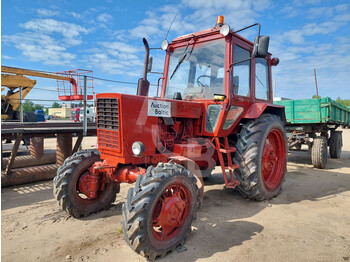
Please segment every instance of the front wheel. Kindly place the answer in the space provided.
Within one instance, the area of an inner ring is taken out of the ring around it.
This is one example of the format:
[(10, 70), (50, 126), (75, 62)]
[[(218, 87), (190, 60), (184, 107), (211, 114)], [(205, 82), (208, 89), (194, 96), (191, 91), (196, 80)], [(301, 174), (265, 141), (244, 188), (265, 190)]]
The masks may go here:
[(281, 189), (286, 170), (287, 150), (287, 143), (284, 125), (280, 118), (271, 114), (263, 114), (257, 119), (248, 121), (242, 125), (242, 129), (238, 135), (238, 140), (236, 146), (237, 150), (234, 155), (235, 163), (239, 165), (239, 168), (235, 170), (235, 174), (240, 182), (238, 188), (242, 195), (250, 199), (261, 201), (270, 199), (278, 195)]
[(160, 163), (154, 168), (153, 166), (149, 167), (145, 176), (140, 175), (135, 184), (135, 188), (130, 188), (127, 197), (127, 201), (123, 206), (122, 210), (123, 214), (122, 227), (125, 240), (132, 249), (138, 253), (152, 260), (159, 256), (162, 257), (183, 243), (188, 233), (190, 233), (192, 220), (196, 217), (196, 212), (199, 205), (199, 191), (197, 186), (195, 177), (191, 174), (189, 170), (180, 165), (172, 163)]
[(57, 174), (53, 181), (53, 192), (55, 197), (59, 202), (62, 209), (71, 215), (76, 218), (83, 216), (85, 217), (93, 213), (95, 213), (101, 210), (109, 208), (110, 204), (114, 202), (116, 198), (116, 194), (119, 193), (119, 184), (111, 181), (104, 186), (103, 190), (100, 189), (97, 193), (97, 197), (91, 199), (82, 192), (85, 192), (81, 189), (81, 185), (84, 181), (84, 177), (86, 178), (89, 174), (89, 169), (95, 162), (100, 161), (100, 157), (98, 151), (87, 150), (85, 151), (81, 151), (74, 154), (65, 160), (62, 166), (57, 170)]

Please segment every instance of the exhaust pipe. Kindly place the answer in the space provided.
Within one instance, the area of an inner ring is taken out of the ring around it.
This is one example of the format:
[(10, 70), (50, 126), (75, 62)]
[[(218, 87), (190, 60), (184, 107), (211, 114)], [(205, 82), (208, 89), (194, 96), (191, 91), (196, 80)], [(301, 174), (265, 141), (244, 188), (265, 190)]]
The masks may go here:
[(143, 40), (143, 41), (145, 48), (145, 57), (143, 74), (143, 78), (138, 79), (137, 95), (142, 96), (148, 96), (149, 89), (150, 83), (147, 79), (147, 71), (149, 59), (149, 46), (147, 41), (144, 37)]

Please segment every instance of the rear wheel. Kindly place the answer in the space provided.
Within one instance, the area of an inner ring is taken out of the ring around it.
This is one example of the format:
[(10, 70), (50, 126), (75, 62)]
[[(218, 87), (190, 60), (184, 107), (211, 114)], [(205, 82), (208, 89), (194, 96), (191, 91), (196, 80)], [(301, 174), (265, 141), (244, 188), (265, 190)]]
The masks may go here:
[(92, 199), (83, 194), (80, 185), (82, 182), (83, 178), (89, 174), (89, 168), (96, 162), (101, 160), (98, 152), (89, 150), (90, 151), (82, 151), (74, 154), (65, 160), (62, 166), (58, 169), (56, 177), (53, 180), (53, 191), (55, 198), (59, 201), (60, 207), (74, 217), (78, 218), (82, 216), (86, 216), (104, 209), (108, 209), (111, 203), (115, 202), (116, 195), (119, 191), (119, 184), (112, 181), (108, 183), (106, 183), (103, 190), (99, 190), (96, 198)]
[(311, 150), (311, 155), (312, 163), (316, 169), (317, 168), (324, 169), (326, 165), (327, 161), (327, 140), (326, 138), (322, 136), (318, 136), (313, 139), (313, 144)]
[(329, 141), (329, 150), (331, 158), (340, 158), (342, 149), (342, 132), (340, 131), (334, 131), (333, 133), (332, 131)]
[(236, 151), (233, 157), (235, 163), (239, 165), (239, 168), (235, 170), (235, 174), (241, 184), (237, 187), (242, 195), (248, 198), (260, 201), (273, 198), (280, 193), (286, 170), (287, 148), (287, 144), (284, 125), (280, 118), (271, 114), (263, 114), (258, 119), (250, 120), (243, 125), (241, 131), (238, 135), (238, 140), (236, 144)]
[(189, 170), (180, 165), (172, 163), (161, 163), (156, 167), (149, 167), (145, 176), (140, 175), (135, 183), (135, 187), (128, 190), (127, 201), (123, 206), (122, 210), (123, 214), (122, 227), (125, 240), (134, 251), (152, 260), (159, 256), (162, 257), (168, 252), (176, 249), (176, 247), (184, 243), (186, 236), (190, 233), (192, 220), (196, 217), (196, 213), (199, 203), (199, 191), (197, 186), (195, 177), (191, 174)]

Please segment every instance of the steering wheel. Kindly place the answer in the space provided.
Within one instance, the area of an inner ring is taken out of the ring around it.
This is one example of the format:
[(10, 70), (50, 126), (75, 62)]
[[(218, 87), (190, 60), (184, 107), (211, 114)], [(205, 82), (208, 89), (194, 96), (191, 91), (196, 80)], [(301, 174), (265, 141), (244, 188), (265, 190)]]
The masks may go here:
[(207, 75), (202, 75), (198, 77), (196, 81), (197, 81), (198, 86), (203, 87), (210, 87), (208, 85), (204, 84), (200, 81), (200, 79), (205, 77), (210, 79), (211, 77)]

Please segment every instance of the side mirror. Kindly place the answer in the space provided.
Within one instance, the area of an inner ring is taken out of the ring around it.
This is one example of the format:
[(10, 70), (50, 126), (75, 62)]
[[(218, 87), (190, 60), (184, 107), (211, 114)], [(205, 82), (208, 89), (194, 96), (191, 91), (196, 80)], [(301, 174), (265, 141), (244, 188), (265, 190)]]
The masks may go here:
[(255, 57), (260, 57), (265, 58), (267, 55), (268, 54), (269, 40), (270, 39), (269, 36), (262, 36), (258, 37), (257, 35), (254, 40), (254, 46), (252, 56)]
[(147, 70), (148, 73), (152, 71), (152, 67), (153, 59), (152, 55), (149, 59), (148, 63)]

